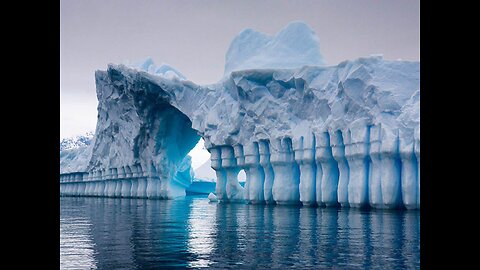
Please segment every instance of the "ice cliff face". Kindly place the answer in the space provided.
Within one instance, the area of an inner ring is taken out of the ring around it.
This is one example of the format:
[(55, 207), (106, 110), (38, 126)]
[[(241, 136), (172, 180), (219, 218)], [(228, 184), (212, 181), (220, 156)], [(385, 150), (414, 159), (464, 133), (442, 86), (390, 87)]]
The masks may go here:
[[(185, 79), (183, 75), (167, 76), (157, 73), (152, 61), (132, 67), (121, 65), (109, 65), (107, 71), (96, 71), (97, 96), (99, 100), (96, 136), (87, 170), (87, 182), (106, 174), (119, 177), (134, 171), (146, 178), (146, 189), (127, 185), (125, 192), (139, 196), (171, 198), (182, 194), (182, 187), (189, 183), (178, 179), (182, 172), (180, 164), (201, 135), (211, 154), (211, 165), (217, 175), (216, 196), (220, 202), (246, 201), (252, 203), (265, 203), (314, 205), (371, 206), (381, 208), (419, 208), (420, 133), (419, 128), (419, 62), (387, 61), (378, 56), (343, 62), (336, 66), (324, 67), (319, 51), (318, 40), (307, 26), (297, 22), (288, 26), (272, 38), (252, 30), (243, 31), (232, 43), (226, 57), (225, 76), (217, 84), (201, 86)], [(245, 188), (239, 185), (237, 175), (242, 168), (248, 176)]]

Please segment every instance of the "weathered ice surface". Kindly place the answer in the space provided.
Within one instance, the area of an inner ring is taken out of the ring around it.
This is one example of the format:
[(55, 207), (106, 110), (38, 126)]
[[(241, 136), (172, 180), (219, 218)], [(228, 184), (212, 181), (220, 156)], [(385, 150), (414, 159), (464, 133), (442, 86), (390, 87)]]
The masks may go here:
[[(94, 189), (99, 196), (126, 196), (156, 198), (172, 198), (183, 195), (193, 176), (185, 156), (201, 136), (211, 154), (211, 165), (217, 174), (216, 197), (220, 203), (231, 202), (296, 204), (353, 207), (399, 208), (418, 209), (420, 184), (420, 126), (419, 105), (420, 99), (419, 62), (385, 60), (380, 57), (361, 58), (325, 68), (319, 51), (318, 40), (309, 27), (296, 21), (272, 38), (255, 31), (244, 31), (233, 42), (226, 57), (225, 76), (216, 84), (200, 86), (188, 80), (178, 72), (163, 65), (163, 71), (157, 73), (153, 61), (132, 67), (110, 64), (106, 71), (97, 71), (95, 75), (99, 102), (98, 119), (94, 142), (89, 146), (91, 151), (77, 152), (84, 157), (64, 159), (61, 168), (62, 194), (71, 194), (70, 187), (83, 186), (76, 194), (84, 195), (83, 184), (98, 186), (104, 180), (105, 188)], [(244, 188), (239, 184), (237, 175), (240, 170), (246, 170), (247, 181)], [(282, 35), (307, 41), (304, 45), (285, 41)], [(282, 62), (282, 57), (288, 51), (297, 61)], [(284, 48), (278, 56), (274, 56), (273, 50), (276, 46)], [(304, 62), (310, 55), (316, 55), (315, 63)], [(252, 43), (243, 52), (240, 45)], [(114, 191), (110, 191), (109, 183), (116, 183)], [(72, 174), (76, 180), (70, 181)]]

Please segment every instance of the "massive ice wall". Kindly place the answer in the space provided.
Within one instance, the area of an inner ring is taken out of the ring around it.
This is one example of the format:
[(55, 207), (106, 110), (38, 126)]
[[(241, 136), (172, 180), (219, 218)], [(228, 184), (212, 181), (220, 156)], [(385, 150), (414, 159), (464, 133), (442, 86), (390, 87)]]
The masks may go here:
[[(386, 61), (376, 56), (342, 63), (337, 66), (324, 68), (313, 67), (285, 70), (253, 70), (233, 72), (224, 83), (223, 92), (216, 98), (217, 103), (204, 113), (211, 116), (195, 127), (201, 132), (212, 154), (212, 167), (222, 175), (223, 170), (236, 172), (240, 168), (246, 170), (247, 178), (243, 197), (253, 203), (259, 200), (274, 201), (278, 203), (294, 203), (351, 206), (355, 207), (368, 206), (394, 208), (404, 205), (408, 208), (419, 208), (419, 63), (400, 61)], [(220, 200), (230, 200), (228, 186), (217, 185), (217, 195)], [(227, 183), (236, 182), (226, 175)]]
[[(240, 202), (314, 205), (389, 208), (419, 208), (420, 172), (419, 89), (419, 62), (385, 60), (380, 57), (372, 57), (343, 62), (335, 66), (324, 67), (318, 48), (318, 40), (306, 25), (298, 22), (288, 26), (272, 38), (253, 31), (244, 31), (235, 40), (229, 49), (224, 77), (216, 84), (201, 86), (187, 80), (181, 74), (168, 76), (157, 72), (152, 62), (135, 67), (120, 65), (109, 65), (107, 71), (96, 71), (99, 118), (90, 160), (85, 170), (88, 179), (99, 179), (105, 175), (122, 176), (133, 168), (145, 178), (147, 188), (155, 186), (152, 197), (171, 198), (182, 194), (182, 187), (189, 183), (176, 180), (182, 159), (202, 135), (211, 154), (211, 165), (217, 175), (216, 195), (220, 202)], [(276, 59), (270, 51), (272, 47), (290, 52), (290, 57)], [(238, 183), (237, 174), (242, 169), (246, 171), (247, 181), (244, 188)], [(243, 53), (238, 45), (251, 43)], [(302, 64), (304, 59), (311, 59), (314, 63)], [(135, 187), (127, 185), (125, 189), (132, 191)], [(297, 44), (290, 39), (302, 41)], [(252, 69), (256, 65), (261, 68)]]

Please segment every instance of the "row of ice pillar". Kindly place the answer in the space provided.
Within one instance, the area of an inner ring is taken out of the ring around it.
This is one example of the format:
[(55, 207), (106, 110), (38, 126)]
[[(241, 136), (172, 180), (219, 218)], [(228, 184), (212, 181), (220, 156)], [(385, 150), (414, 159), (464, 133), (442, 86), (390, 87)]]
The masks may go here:
[[(399, 131), (391, 131), (378, 125), (340, 131), (311, 134), (292, 140), (288, 137), (269, 141), (264, 140), (243, 145), (238, 144), (232, 147), (226, 145), (210, 148), (212, 165), (217, 175), (216, 193), (220, 202), (245, 201), (252, 203), (302, 204), (308, 206), (318, 205), (323, 206), (362, 207), (370, 206), (376, 208), (395, 208), (420, 209), (420, 139), (410, 134), (403, 134)], [(237, 176), (241, 169), (245, 170), (247, 180), (243, 189), (238, 183)]]
[(106, 170), (96, 170), (86, 173), (60, 174), (60, 195), (65, 196), (87, 196), (110, 197), (139, 198), (167, 198), (166, 192), (162, 189), (160, 180), (153, 169), (143, 171), (141, 165), (137, 165), (118, 168), (113, 168)]
[(420, 179), (419, 138), (415, 139), (413, 134), (402, 134), (399, 130), (394, 131), (384, 128), (380, 125), (374, 125), (330, 133), (326, 132), (314, 135), (316, 144), (317, 182), (317, 204), (333, 205), (337, 203), (344, 207), (359, 207), (370, 206), (376, 208), (398, 208), (403, 206), (409, 209), (420, 209)]
[(75, 173), (61, 174), (60, 177), (60, 183), (73, 182), (83, 181), (83, 180), (88, 174), (81, 172), (77, 172)]
[(227, 146), (222, 146), (220, 147), (213, 148), (210, 150), (211, 156), (211, 166), (216, 172), (217, 179), (216, 186), (216, 190), (217, 198), (219, 202), (227, 202), (244, 201), (244, 188), (239, 184), (237, 176), (240, 170), (235, 157), (233, 147)]

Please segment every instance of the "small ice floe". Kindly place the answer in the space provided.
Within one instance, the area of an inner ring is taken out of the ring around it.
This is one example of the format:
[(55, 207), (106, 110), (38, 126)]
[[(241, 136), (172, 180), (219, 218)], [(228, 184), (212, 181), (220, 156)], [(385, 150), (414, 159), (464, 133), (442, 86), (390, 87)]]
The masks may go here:
[(217, 202), (218, 200), (217, 201), (217, 197), (214, 193), (210, 193), (208, 196), (209, 201), (212, 202)]

